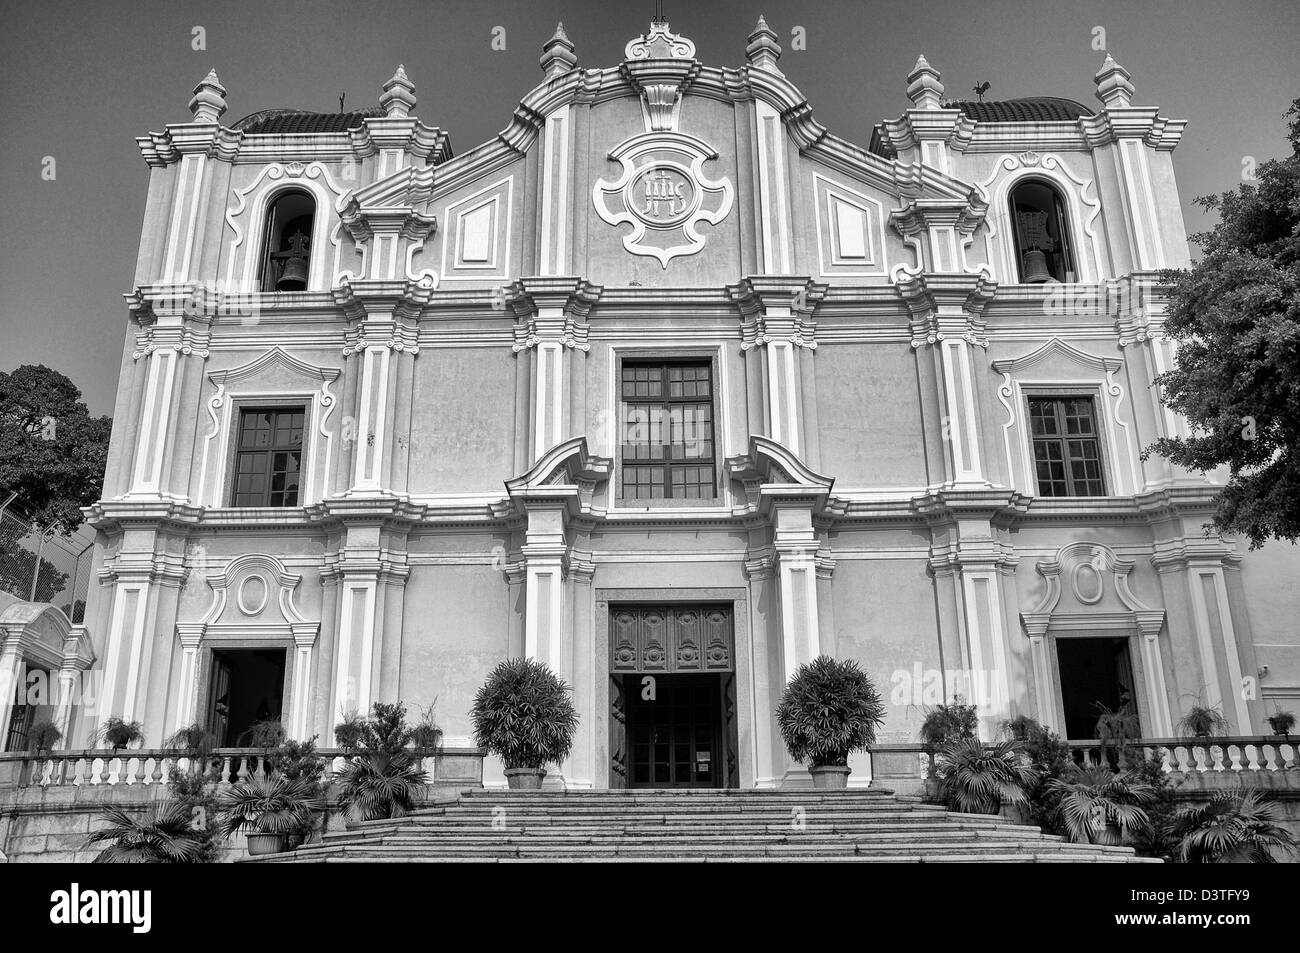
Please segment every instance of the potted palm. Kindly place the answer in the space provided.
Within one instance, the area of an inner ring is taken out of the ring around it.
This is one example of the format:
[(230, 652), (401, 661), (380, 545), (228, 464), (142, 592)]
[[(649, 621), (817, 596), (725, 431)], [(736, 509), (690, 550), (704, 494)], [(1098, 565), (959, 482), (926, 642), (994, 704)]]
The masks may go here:
[(1070, 841), (1116, 846), (1127, 836), (1147, 830), (1151, 821), (1144, 807), (1156, 799), (1156, 789), (1132, 772), (1114, 773), (1106, 766), (1096, 766), (1086, 769), (1076, 768), (1070, 777), (1050, 780), (1049, 789), (1060, 796), (1057, 812)]
[(252, 778), (234, 785), (220, 795), (218, 802), (218, 828), (227, 839), (242, 829), (246, 832), (250, 856), (283, 852), (289, 833), (311, 828), (315, 813), (325, 808), (325, 800), (304, 778), (290, 779), (278, 774)]
[(936, 768), (941, 796), (950, 809), (964, 813), (997, 815), (1004, 805), (1019, 805), (1028, 802), (1026, 790), (1034, 784), (1036, 772), (1023, 752), (1019, 742), (1007, 740), (986, 745), (974, 738), (954, 738), (945, 743), (939, 751)]
[(206, 860), (205, 838), (193, 828), (193, 818), (189, 807), (177, 801), (167, 801), (153, 806), (143, 818), (137, 818), (119, 808), (107, 808), (98, 816), (106, 825), (90, 833), (84, 842), (87, 848), (105, 844), (95, 858), (94, 863), (198, 863)]
[(542, 663), (527, 657), (505, 660), (495, 667), (476, 695), (471, 711), (477, 745), (502, 758), (509, 788), (515, 790), (540, 790), (547, 763), (561, 763), (570, 752), (578, 724), (578, 716), (571, 700), (571, 689)]
[(1244, 795), (1218, 791), (1207, 805), (1183, 808), (1175, 814), (1170, 831), (1178, 843), (1177, 860), (1187, 863), (1223, 863), (1227, 862), (1272, 863), (1282, 856), (1294, 857), (1299, 852), (1294, 837), (1278, 823), (1281, 819), (1275, 802), (1263, 800), (1256, 791), (1248, 791)]
[[(302, 779), (311, 795), (324, 798), (327, 792), (325, 759), (318, 754), (315, 743), (317, 735), (305, 741), (285, 740), (268, 756), (267, 764), (270, 771), (292, 781)], [(287, 847), (293, 849), (308, 841), (324, 828), (328, 812), (328, 800), (326, 809), (313, 814), (310, 824), (289, 831)]]
[(870, 679), (853, 660), (839, 660), (823, 655), (799, 667), (784, 690), (777, 712), (778, 727), (790, 756), (798, 763), (807, 762), (814, 787), (822, 789), (846, 789), (849, 774), (848, 757), (853, 750), (865, 750), (875, 742), (877, 728), (884, 724), (884, 708), (879, 694)]
[(391, 704), (375, 702), (372, 706), (370, 718), (363, 722), (355, 749), (336, 776), (340, 789), (338, 804), (350, 822), (401, 817), (414, 808), (417, 797), (428, 782), (428, 776), (408, 747), (413, 735), (405, 722), (406, 707), (400, 702)]

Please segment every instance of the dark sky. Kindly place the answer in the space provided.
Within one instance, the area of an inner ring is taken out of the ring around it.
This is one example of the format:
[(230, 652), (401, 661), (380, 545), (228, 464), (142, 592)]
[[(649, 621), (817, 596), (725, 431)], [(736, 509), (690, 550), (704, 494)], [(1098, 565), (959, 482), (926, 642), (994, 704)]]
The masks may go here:
[[(562, 18), (583, 67), (616, 65), (627, 40), (645, 30), (655, 4), (559, 0), (444, 2), (408, 0), (62, 2), (1, 3), (0, 199), (7, 242), (0, 260), (0, 370), (41, 362), (64, 372), (81, 387), (93, 413), (112, 412), (126, 304), (141, 227), (148, 174), (133, 137), (189, 118), (186, 106), (198, 79), (214, 67), (228, 91), (227, 123), (269, 105), (333, 111), (343, 90), (349, 106), (371, 105), (400, 61), (415, 84), (419, 117), (448, 131), (459, 154), (504, 128), (515, 103), (542, 78), (537, 62), (541, 46)], [(967, 98), (975, 82), (991, 81), (990, 99), (1056, 94), (1096, 106), (1092, 77), (1105, 55), (1092, 49), (1094, 26), (1105, 27), (1107, 48), (1133, 75), (1136, 103), (1159, 105), (1164, 116), (1191, 120), (1175, 159), (1189, 232), (1207, 226), (1190, 199), (1237, 185), (1245, 155), (1267, 160), (1285, 150), (1283, 113), (1300, 91), (1300, 4), (1293, 0), (1201, 0), (1069, 2), (991, 0), (724, 2), (666, 2), (672, 28), (696, 41), (699, 59), (710, 65), (742, 66), (747, 35), (762, 12), (787, 48), (780, 64), (831, 131), (866, 146), (873, 123), (902, 112), (907, 73), (921, 52), (942, 72), (949, 96)], [(806, 29), (807, 51), (790, 50), (793, 27)], [(492, 29), (505, 27), (507, 50), (491, 50)], [(40, 178), (45, 155), (56, 158), (56, 181)], [(206, 51), (191, 49), (193, 27), (206, 29)]]

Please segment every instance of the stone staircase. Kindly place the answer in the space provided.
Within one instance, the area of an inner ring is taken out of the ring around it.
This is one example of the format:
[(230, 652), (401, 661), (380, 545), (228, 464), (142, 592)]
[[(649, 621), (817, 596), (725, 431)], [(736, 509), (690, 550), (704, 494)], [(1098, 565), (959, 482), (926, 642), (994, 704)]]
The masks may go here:
[(286, 853), (247, 859), (242, 862), (735, 862), (739, 861), (994, 862), (1160, 862), (1135, 856), (1130, 848), (1079, 845), (999, 817), (963, 814), (878, 791), (774, 791), (713, 789), (576, 792), (513, 792), (476, 790), (396, 820), (366, 822), (325, 834), (322, 842)]

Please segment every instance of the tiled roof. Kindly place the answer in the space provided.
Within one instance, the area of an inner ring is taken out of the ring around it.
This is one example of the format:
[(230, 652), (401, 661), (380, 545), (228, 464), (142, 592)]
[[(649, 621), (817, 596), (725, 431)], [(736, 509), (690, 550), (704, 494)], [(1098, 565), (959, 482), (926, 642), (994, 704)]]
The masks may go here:
[(365, 118), (385, 115), (378, 105), (360, 110), (335, 113), (320, 113), (286, 108), (266, 109), (246, 116), (232, 126), (249, 134), (290, 135), (345, 132), (349, 129), (362, 127)]
[(1052, 97), (1029, 97), (1020, 99), (990, 102), (978, 102), (960, 101), (943, 104), (947, 108), (959, 108), (967, 117), (980, 122), (1075, 122), (1080, 116), (1092, 116), (1094, 112), (1076, 101)]

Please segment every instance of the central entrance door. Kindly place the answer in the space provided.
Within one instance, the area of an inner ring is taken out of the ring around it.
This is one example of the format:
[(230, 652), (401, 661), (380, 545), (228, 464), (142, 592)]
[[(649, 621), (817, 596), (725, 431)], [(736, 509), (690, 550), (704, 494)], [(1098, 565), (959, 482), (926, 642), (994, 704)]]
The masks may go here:
[(708, 674), (678, 674), (648, 677), (653, 681), (643, 686), (643, 677), (625, 674), (625, 695), (629, 700), (627, 714), (630, 748), (629, 787), (722, 787), (719, 780), (722, 727), (721, 676)]
[(611, 677), (611, 788), (738, 787), (732, 606), (685, 604), (662, 606), (610, 606)]

